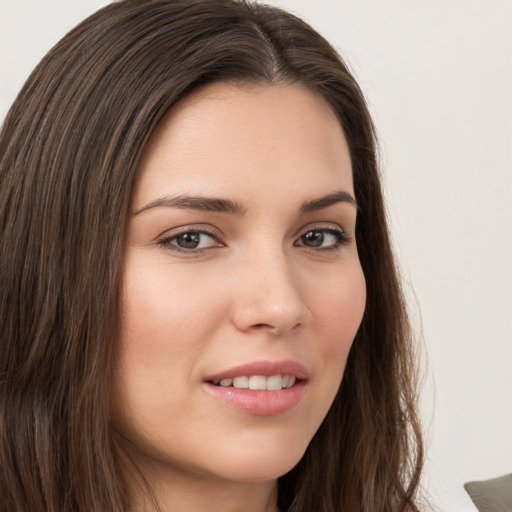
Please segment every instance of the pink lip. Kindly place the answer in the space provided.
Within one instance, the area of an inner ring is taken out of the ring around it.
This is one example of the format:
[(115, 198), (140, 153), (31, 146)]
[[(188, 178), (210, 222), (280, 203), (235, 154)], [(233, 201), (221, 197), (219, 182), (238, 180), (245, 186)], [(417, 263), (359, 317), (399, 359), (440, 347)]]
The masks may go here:
[(206, 390), (215, 397), (229, 406), (233, 407), (244, 413), (261, 416), (275, 416), (286, 412), (298, 405), (304, 395), (307, 384), (306, 381), (299, 380), (290, 388), (277, 391), (255, 391), (247, 389), (239, 389), (231, 387), (221, 387), (210, 383), (206, 383)]
[(308, 370), (301, 364), (291, 360), (284, 360), (280, 361), (257, 361), (234, 367), (204, 378), (206, 382), (218, 383), (221, 379), (227, 379), (242, 376), (258, 375), (268, 377), (275, 375), (291, 375), (301, 380), (306, 380), (308, 377)]
[[(289, 360), (283, 361), (259, 361), (234, 367), (210, 376), (205, 379), (206, 390), (215, 397), (226, 404), (244, 413), (261, 416), (275, 416), (286, 412), (298, 405), (304, 395), (307, 383), (308, 373), (307, 369), (299, 363)], [(291, 375), (296, 377), (297, 381), (292, 387), (276, 391), (259, 391), (229, 387), (223, 387), (215, 385), (221, 380), (242, 376), (250, 376), (259, 375), (267, 377), (275, 375)]]

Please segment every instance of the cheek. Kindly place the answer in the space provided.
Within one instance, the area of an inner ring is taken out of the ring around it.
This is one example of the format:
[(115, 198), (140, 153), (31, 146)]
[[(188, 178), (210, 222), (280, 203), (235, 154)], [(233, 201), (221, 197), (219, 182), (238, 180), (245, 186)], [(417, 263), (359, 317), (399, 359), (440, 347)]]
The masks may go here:
[[(114, 385), (119, 406), (123, 402), (131, 411), (149, 416), (163, 404), (170, 409), (187, 397), (186, 388), (196, 376), (195, 366), (208, 344), (212, 329), (224, 316), (220, 302), (211, 300), (206, 293), (198, 293), (197, 281), (191, 275), (164, 264), (153, 261), (146, 266), (134, 257), (127, 258), (121, 300), (121, 327), (115, 366)], [(165, 395), (162, 390), (174, 389), (176, 393)]]
[[(207, 290), (211, 289), (208, 282), (203, 282), (200, 277), (179, 268), (157, 262), (147, 266), (137, 265), (135, 258), (133, 262), (128, 261), (122, 297), (122, 315), (121, 320), (122, 338), (131, 342), (125, 344), (125, 350), (138, 351), (142, 355), (161, 357), (167, 353), (174, 358), (188, 354), (201, 346), (206, 340), (208, 334), (223, 317), (222, 304), (213, 300)], [(170, 361), (160, 360), (163, 365)]]
[(324, 379), (324, 387), (326, 395), (333, 399), (337, 391), (342, 379), (348, 355), (354, 339), (362, 320), (366, 302), (366, 286), (363, 273), (359, 265), (355, 265), (351, 272), (346, 273), (336, 280), (337, 286), (329, 286), (326, 292), (322, 294), (318, 293), (314, 302), (314, 323), (313, 328), (319, 341), (318, 346), (310, 348), (321, 352), (321, 358), (324, 364), (321, 373)]
[(329, 285), (324, 293), (317, 293), (312, 302), (314, 306), (313, 316), (319, 324), (318, 328), (322, 331), (322, 338), (328, 340), (328, 344), (331, 349), (344, 351), (343, 348), (349, 349), (360, 325), (364, 313), (366, 302), (366, 283), (360, 264), (355, 264), (349, 272), (344, 273), (335, 281), (336, 285)]

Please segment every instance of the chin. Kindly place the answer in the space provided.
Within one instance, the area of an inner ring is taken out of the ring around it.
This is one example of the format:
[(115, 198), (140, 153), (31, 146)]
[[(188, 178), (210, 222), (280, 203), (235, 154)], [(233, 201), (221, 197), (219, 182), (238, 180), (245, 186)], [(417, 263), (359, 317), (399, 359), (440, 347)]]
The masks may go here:
[(283, 443), (270, 443), (265, 446), (255, 442), (252, 446), (241, 447), (233, 446), (222, 458), (222, 462), (216, 466), (215, 470), (218, 475), (228, 480), (235, 480), (249, 482), (259, 482), (275, 480), (287, 473), (296, 466), (303, 456), (309, 443), (293, 443), (289, 442)]

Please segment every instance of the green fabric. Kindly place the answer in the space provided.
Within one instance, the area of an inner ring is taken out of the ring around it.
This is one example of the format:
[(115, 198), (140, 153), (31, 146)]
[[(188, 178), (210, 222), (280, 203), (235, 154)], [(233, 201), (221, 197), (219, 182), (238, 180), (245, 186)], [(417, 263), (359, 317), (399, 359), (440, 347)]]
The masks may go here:
[(512, 473), (507, 475), (492, 479), (483, 481), (474, 481), (464, 484), (465, 489), (470, 496), (479, 511), (480, 512), (512, 512)]

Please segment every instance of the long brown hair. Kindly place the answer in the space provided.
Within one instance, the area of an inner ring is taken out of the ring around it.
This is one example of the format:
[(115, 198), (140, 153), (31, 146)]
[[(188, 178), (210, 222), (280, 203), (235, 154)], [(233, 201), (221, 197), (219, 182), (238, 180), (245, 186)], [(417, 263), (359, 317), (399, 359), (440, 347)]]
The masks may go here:
[(355, 192), (360, 209), (357, 222), (358, 249), (367, 284), (367, 308), (348, 360), (343, 381), (332, 407), (299, 464), (279, 480), (278, 506), (284, 512), (355, 512), (418, 511), (415, 502), (422, 462), (422, 443), (416, 411), (415, 360), (407, 318), (389, 240), (376, 159), (375, 132), (362, 93), (342, 60), (328, 43), (303, 21), (276, 8), (234, 0), (126, 0), (112, 3), (80, 24), (55, 46), (32, 73), (7, 115), (0, 136), (0, 458), (0, 509), (4, 512), (61, 510), (120, 512), (127, 509), (120, 451), (109, 422), (109, 371), (116, 334), (124, 230), (135, 171), (145, 142), (168, 109), (196, 87), (216, 80), (249, 83), (299, 82), (324, 98), (336, 113), (346, 135), (352, 160)]

